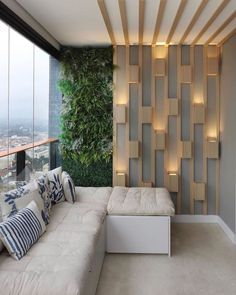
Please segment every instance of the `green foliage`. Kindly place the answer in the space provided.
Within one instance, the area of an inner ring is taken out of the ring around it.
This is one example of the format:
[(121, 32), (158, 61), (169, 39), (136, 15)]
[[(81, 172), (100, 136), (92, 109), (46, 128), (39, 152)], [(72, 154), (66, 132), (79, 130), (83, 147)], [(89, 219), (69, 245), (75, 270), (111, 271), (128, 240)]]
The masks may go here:
[(67, 159), (62, 161), (63, 170), (68, 172), (72, 178), (76, 186), (108, 186), (112, 186), (112, 161), (106, 162), (101, 162), (99, 161), (88, 166), (86, 166), (80, 163), (81, 162), (76, 162), (72, 160)]
[[(111, 179), (112, 169), (111, 165), (112, 161), (112, 103), (113, 97), (112, 93), (113, 87), (113, 52), (111, 46), (106, 48), (64, 48), (61, 61), (61, 78), (59, 81), (59, 87), (63, 95), (61, 118), (61, 127), (60, 146), (64, 168), (76, 179), (80, 179), (80, 186), (83, 178), (82, 185), (102, 185), (106, 183), (105, 174), (108, 180), (107, 186), (111, 184)], [(90, 183), (86, 183), (86, 177), (90, 178)], [(94, 176), (96, 179), (91, 180)], [(109, 168), (109, 172), (105, 170)]]

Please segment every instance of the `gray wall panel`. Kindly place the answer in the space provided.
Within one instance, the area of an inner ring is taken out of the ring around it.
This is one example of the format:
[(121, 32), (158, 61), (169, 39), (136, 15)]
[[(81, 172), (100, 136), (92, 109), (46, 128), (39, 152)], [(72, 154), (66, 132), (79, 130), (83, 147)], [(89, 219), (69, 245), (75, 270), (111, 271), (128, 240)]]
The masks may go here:
[(168, 56), (169, 56), (168, 69), (168, 91), (168, 97), (171, 98), (177, 98), (177, 46), (170, 46)]
[(208, 177), (207, 185), (207, 189), (208, 207), (208, 214), (216, 214), (216, 161), (213, 159), (208, 159), (208, 173), (207, 177)]
[(142, 165), (143, 173), (143, 181), (146, 182), (150, 181), (151, 177), (151, 168), (150, 170), (151, 164), (151, 124), (143, 124), (143, 131), (142, 150), (142, 155), (143, 167)]
[(190, 63), (190, 46), (184, 45), (183, 45), (181, 49), (181, 64), (184, 65), (189, 65)]
[(164, 187), (164, 152), (159, 150), (157, 151), (156, 152), (156, 161), (155, 165), (156, 169), (156, 186), (159, 187)]
[(221, 134), (221, 138), (220, 179), (220, 193), (221, 197), (220, 204), (220, 216), (235, 233), (235, 198), (236, 168), (236, 137), (235, 133), (236, 119), (235, 110), (236, 112), (236, 101), (235, 97), (236, 91), (236, 60), (235, 56), (236, 48), (236, 34), (229, 41), (225, 43), (223, 47), (222, 58), (221, 87), (221, 108), (220, 112)]
[(138, 46), (134, 45), (136, 46), (130, 46), (129, 57), (129, 64), (132, 65), (137, 65), (139, 64), (139, 60), (138, 53), (139, 53)]
[(130, 179), (129, 177), (130, 183), (128, 184), (132, 187), (134, 187), (138, 186), (138, 182), (139, 178), (138, 180), (139, 163), (138, 159), (130, 159), (129, 165)]
[(189, 160), (187, 159), (182, 159), (181, 169), (182, 173), (181, 175), (182, 195), (182, 204), (181, 213), (184, 214), (189, 214), (190, 199), (190, 195), (189, 178)]
[(188, 84), (182, 84), (181, 87), (181, 129), (181, 139), (184, 141), (189, 141), (190, 139), (190, 113), (191, 99), (190, 94), (191, 96), (190, 89), (190, 85)]
[(129, 118), (130, 128), (129, 139), (132, 141), (138, 140), (138, 85), (136, 84), (130, 84), (130, 91), (129, 110)]
[(150, 88), (151, 82), (151, 47), (149, 46), (143, 46), (143, 54), (142, 59), (143, 57), (142, 64), (143, 62), (142, 69), (142, 92), (143, 90), (142, 100), (143, 106), (151, 106), (151, 86)]

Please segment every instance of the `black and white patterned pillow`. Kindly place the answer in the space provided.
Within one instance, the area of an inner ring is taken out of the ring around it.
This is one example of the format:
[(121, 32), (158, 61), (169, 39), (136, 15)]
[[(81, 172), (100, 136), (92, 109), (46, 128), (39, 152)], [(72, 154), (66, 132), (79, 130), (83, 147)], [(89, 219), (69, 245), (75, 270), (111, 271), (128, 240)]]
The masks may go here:
[(39, 193), (44, 202), (44, 206), (43, 219), (45, 221), (45, 225), (49, 223), (51, 204), (50, 191), (50, 184), (48, 178), (46, 174), (44, 174), (36, 179), (38, 186)]
[(72, 179), (68, 173), (64, 171), (62, 173), (62, 179), (64, 191), (65, 198), (66, 200), (67, 201), (72, 204), (75, 202), (75, 188), (74, 183)]
[(47, 211), (46, 209), (45, 211), (45, 202), (43, 198), (40, 193), (38, 183), (35, 181), (33, 181), (28, 184), (17, 189), (12, 190), (3, 194), (0, 198), (0, 204), (2, 216), (3, 221), (15, 215), (20, 210), (24, 208), (33, 200), (35, 201), (40, 211), (42, 217), (46, 225), (47, 224), (48, 224), (49, 219), (49, 215)]
[(41, 216), (39, 209), (36, 204), (35, 201), (31, 201), (26, 208), (22, 209), (16, 214), (0, 224), (0, 238), (7, 249), (10, 255), (17, 260), (20, 260), (45, 231), (46, 229), (45, 224)]
[(60, 167), (57, 168), (48, 172), (47, 175), (49, 182), (50, 189), (49, 192), (49, 196), (51, 200), (52, 204), (56, 204), (65, 201), (65, 197), (63, 188), (62, 179), (62, 168)]

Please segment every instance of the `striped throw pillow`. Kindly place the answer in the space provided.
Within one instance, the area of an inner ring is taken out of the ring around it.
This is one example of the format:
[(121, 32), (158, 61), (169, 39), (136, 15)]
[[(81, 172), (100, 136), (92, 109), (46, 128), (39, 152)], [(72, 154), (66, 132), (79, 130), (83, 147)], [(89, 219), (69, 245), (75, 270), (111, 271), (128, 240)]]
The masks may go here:
[(35, 202), (36, 201), (31, 201), (29, 205), (25, 208), (21, 210), (16, 214), (0, 224), (0, 237), (3, 243), (7, 249), (10, 255), (17, 260), (20, 260), (45, 231), (46, 227), (39, 210)]
[(65, 197), (66, 201), (67, 201), (72, 204), (75, 202), (75, 187), (72, 179), (68, 173), (64, 171), (62, 173), (62, 180), (64, 192)]

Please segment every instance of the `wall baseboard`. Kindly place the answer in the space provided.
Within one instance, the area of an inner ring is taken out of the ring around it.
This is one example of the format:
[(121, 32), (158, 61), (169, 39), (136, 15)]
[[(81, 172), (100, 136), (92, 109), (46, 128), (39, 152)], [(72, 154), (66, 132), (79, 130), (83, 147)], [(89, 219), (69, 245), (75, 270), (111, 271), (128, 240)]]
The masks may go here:
[(228, 226), (223, 220), (220, 216), (216, 215), (176, 215), (171, 218), (172, 222), (177, 223), (214, 223), (218, 224), (223, 231), (231, 241), (234, 244), (236, 244), (236, 235)]

